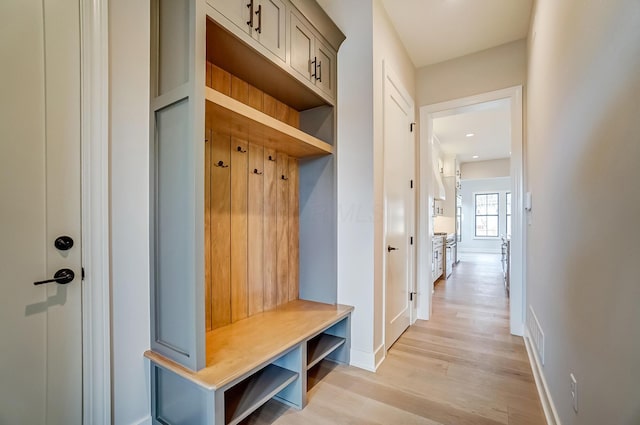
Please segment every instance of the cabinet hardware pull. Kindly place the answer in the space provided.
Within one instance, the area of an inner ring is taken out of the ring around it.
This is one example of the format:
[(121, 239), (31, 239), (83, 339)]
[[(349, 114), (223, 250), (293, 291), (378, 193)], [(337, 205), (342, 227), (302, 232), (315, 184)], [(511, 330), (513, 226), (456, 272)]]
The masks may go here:
[(260, 172), (256, 169), (254, 169), (253, 172), (253, 174), (260, 175), (264, 174), (262, 173), (264, 172)]
[(274, 159), (272, 155), (269, 155), (268, 158), (269, 161), (273, 161), (274, 163), (276, 161), (275, 158)]
[(317, 82), (322, 82), (322, 69), (321, 67), (322, 63), (320, 60), (318, 63), (318, 77), (316, 79), (319, 81)]
[(249, 15), (249, 21), (247, 21), (247, 25), (249, 25), (252, 29), (253, 27), (254, 19), (253, 14), (254, 16), (254, 0), (251, 0), (249, 4), (247, 4), (247, 6), (250, 10)]
[(312, 72), (311, 77), (316, 79), (317, 81), (317, 57), (314, 57), (314, 59), (311, 63), (311, 64), (313, 67), (313, 74)]
[(260, 35), (261, 33), (261, 17), (262, 17), (261, 13), (262, 9), (262, 5), (259, 5), (258, 7), (258, 11), (254, 13), (257, 15), (258, 15), (258, 25), (255, 29)]
[(229, 166), (230, 165), (225, 165), (223, 161), (218, 161), (218, 162), (214, 164), (214, 166), (222, 168), (228, 168)]
[(281, 179), (286, 181), (287, 180), (288, 180), (287, 176), (286, 178), (285, 175), (281, 175)]
[(237, 151), (241, 153), (246, 153), (247, 151), (247, 150), (242, 148), (241, 146), (237, 146)]

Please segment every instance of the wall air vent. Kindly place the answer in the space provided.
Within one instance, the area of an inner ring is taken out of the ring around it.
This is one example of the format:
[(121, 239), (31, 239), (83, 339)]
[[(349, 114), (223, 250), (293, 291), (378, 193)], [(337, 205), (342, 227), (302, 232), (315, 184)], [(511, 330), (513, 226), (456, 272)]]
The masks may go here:
[(544, 365), (545, 361), (544, 354), (545, 341), (544, 334), (532, 306), (530, 304), (529, 311), (526, 321), (529, 332), (530, 338), (532, 342), (535, 347), (541, 365)]

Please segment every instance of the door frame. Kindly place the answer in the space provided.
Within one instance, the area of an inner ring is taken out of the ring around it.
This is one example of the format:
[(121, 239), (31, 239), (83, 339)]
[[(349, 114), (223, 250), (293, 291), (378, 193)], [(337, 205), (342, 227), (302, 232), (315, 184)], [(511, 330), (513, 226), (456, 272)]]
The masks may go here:
[(80, 29), (81, 57), (81, 198), (82, 264), (84, 275), (82, 290), (82, 338), (83, 424), (107, 425), (111, 423), (111, 378), (110, 291), (110, 235), (109, 192), (109, 131), (108, 0), (79, 0), (81, 22)]
[[(386, 97), (388, 93), (388, 84), (392, 84), (407, 103), (409, 107), (409, 115), (411, 122), (415, 116), (415, 101), (403, 85), (396, 72), (388, 65), (387, 61), (383, 60), (382, 106), (383, 128), (382, 153), (384, 162), (384, 150), (385, 142), (384, 137), (385, 107)], [(386, 345), (386, 334), (387, 319), (386, 315), (387, 263), (386, 249), (387, 245), (387, 238), (386, 225), (387, 221), (386, 208), (383, 208), (382, 221), (383, 228), (382, 243), (383, 260), (382, 273), (382, 316), (383, 320), (382, 325), (382, 346), (385, 354), (390, 349)], [(417, 292), (416, 285), (416, 243), (411, 246), (407, 261), (408, 265), (407, 270), (407, 275), (409, 290), (413, 292)], [(414, 188), (410, 193), (413, 197), (413, 201), (409, 207), (414, 207), (406, 221), (407, 227), (407, 238), (413, 236), (416, 242), (416, 194), (417, 190), (415, 183)], [(410, 302), (409, 315), (409, 327), (413, 324), (419, 316), (416, 309), (417, 303), (415, 298)], [(383, 203), (386, 203), (386, 178), (383, 165), (382, 185)], [(412, 153), (415, 157), (416, 147), (416, 140), (415, 133), (410, 131), (410, 138), (413, 142)], [(410, 178), (416, 182), (416, 164), (413, 164), (413, 169)]]
[(431, 271), (431, 237), (433, 230), (430, 226), (430, 205), (434, 197), (431, 180), (432, 170), (431, 147), (433, 143), (433, 119), (446, 114), (450, 110), (480, 103), (509, 98), (511, 111), (511, 159), (510, 164), (512, 199), (511, 273), (510, 288), (510, 334), (522, 336), (524, 331), (526, 295), (525, 265), (526, 230), (524, 223), (524, 172), (522, 85), (503, 89), (420, 107), (419, 175), (418, 230), (418, 318), (427, 320), (431, 317), (433, 286)]

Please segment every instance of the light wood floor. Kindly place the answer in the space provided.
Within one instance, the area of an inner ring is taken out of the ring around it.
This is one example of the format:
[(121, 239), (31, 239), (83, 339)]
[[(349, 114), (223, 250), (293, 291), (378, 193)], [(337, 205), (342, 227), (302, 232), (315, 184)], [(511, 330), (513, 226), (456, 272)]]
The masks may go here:
[(289, 408), (276, 401), (270, 401), (246, 420), (243, 424), (319, 424), (360, 424), (401, 425), (408, 424), (495, 425), (544, 425), (545, 421), (522, 338), (509, 335), (508, 299), (504, 290), (498, 254), (464, 256), (447, 282), (440, 280), (435, 289), (432, 320), (417, 322), (407, 330), (388, 352), (386, 359), (375, 374), (355, 368), (324, 362), (314, 371), (315, 378), (310, 378), (309, 404), (301, 411)]

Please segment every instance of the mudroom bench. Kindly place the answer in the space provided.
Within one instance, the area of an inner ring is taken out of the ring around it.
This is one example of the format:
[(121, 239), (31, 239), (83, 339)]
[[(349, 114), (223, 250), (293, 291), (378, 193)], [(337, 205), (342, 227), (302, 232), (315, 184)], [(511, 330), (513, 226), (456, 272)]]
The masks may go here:
[(341, 305), (332, 305), (302, 300), (295, 300), (273, 310), (262, 313), (206, 333), (207, 366), (196, 373), (153, 351), (148, 351), (144, 354), (151, 362), (152, 415), (156, 424), (206, 424), (210, 425), (237, 424), (270, 399), (274, 398), (297, 409), (303, 409), (306, 403), (307, 383), (307, 371), (324, 358), (341, 363), (348, 363), (350, 346), (350, 317), (353, 307)]

